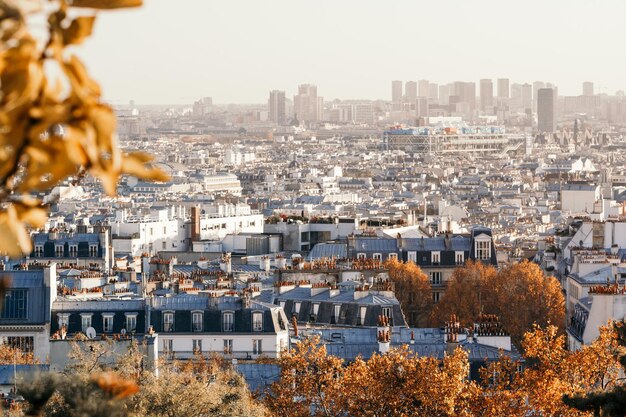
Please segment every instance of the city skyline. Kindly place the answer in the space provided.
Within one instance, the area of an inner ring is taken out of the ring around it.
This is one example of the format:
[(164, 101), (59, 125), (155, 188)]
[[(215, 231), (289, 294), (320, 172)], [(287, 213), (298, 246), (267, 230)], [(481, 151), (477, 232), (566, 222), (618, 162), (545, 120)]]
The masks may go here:
[[(596, 92), (612, 94), (626, 87), (621, 81), (626, 65), (607, 45), (609, 40), (623, 37), (626, 33), (618, 18), (626, 8), (623, 3), (609, 1), (591, 6), (582, 1), (541, 3), (531, 2), (513, 13), (510, 7), (492, 1), (482, 2), (480, 6), (454, 1), (421, 4), (406, 2), (365, 7), (357, 2), (321, 2), (314, 5), (280, 1), (264, 4), (235, 1), (226, 5), (189, 1), (174, 9), (163, 1), (150, 1), (141, 9), (103, 14), (96, 25), (93, 38), (88, 41), (80, 53), (106, 93), (106, 99), (117, 104), (133, 99), (140, 104), (186, 104), (204, 96), (212, 96), (216, 103), (264, 103), (270, 90), (284, 90), (290, 100), (297, 92), (297, 86), (306, 83), (316, 84), (327, 102), (336, 99), (389, 99), (389, 80), (426, 80), (440, 84), (458, 80), (477, 82), (484, 78), (508, 78), (513, 83), (532, 83), (538, 80), (556, 83), (562, 95), (581, 95), (583, 81), (595, 82)], [(583, 20), (593, 31), (579, 30)], [(407, 25), (398, 25), (398, 19), (407, 20)]]

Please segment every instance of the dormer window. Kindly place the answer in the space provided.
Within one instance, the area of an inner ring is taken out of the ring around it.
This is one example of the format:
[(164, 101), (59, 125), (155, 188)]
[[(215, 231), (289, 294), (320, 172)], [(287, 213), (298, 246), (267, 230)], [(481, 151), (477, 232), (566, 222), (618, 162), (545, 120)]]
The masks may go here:
[(372, 256), (373, 260), (378, 261), (382, 261), (382, 254), (380, 253), (374, 253)]
[(90, 245), (89, 248), (89, 256), (92, 257), (97, 257), (98, 255), (98, 246), (96, 245)]
[(434, 264), (439, 264), (440, 262), (440, 252), (438, 251), (435, 251), (431, 252), (431, 263)]
[(358, 253), (357, 255), (357, 259), (362, 260), (366, 259), (366, 253)]
[(234, 314), (231, 312), (224, 312), (222, 317), (223, 323), (223, 331), (228, 332), (232, 332), (234, 329)]
[(62, 245), (55, 245), (55, 257), (59, 258), (64, 256), (64, 246)]
[(337, 323), (340, 317), (341, 306), (340, 304), (336, 304), (335, 306), (334, 304), (334, 315), (335, 323)]
[(69, 256), (72, 257), (77, 257), (78, 255), (78, 245), (72, 244), (74, 245), (69, 245)]
[(407, 255), (408, 259), (408, 261), (412, 262), (417, 263), (417, 252), (415, 251), (409, 251)]
[(103, 330), (105, 333), (109, 333), (113, 332), (114, 314), (115, 313), (103, 313), (102, 318), (103, 316)]
[(392, 260), (397, 260), (398, 258), (398, 254), (396, 253), (389, 253), (388, 255), (388, 259), (390, 260), (394, 259)]
[(489, 260), (491, 257), (491, 244), (490, 240), (477, 240), (475, 243), (475, 255), (476, 259), (481, 260)]
[(137, 318), (138, 314), (136, 313), (125, 313), (126, 323), (126, 331), (128, 332), (132, 332), (136, 331), (137, 323)]
[(367, 308), (366, 306), (361, 306), (359, 309), (359, 323), (360, 325), (364, 325), (366, 316)]
[(174, 330), (174, 312), (164, 312), (163, 315), (163, 331), (166, 332), (173, 332)]
[(201, 312), (193, 312), (192, 315), (192, 330), (195, 332), (202, 332), (203, 330), (203, 313)]
[(460, 251), (456, 251), (458, 252), (455, 252), (455, 261), (456, 265), (463, 265), (464, 261), (464, 252)]
[(253, 331), (256, 332), (262, 332), (263, 330), (263, 313), (261, 312), (254, 312), (252, 315)]
[(34, 252), (34, 256), (37, 257), (43, 257), (43, 245), (35, 245)]
[(69, 318), (70, 314), (68, 313), (60, 313), (58, 316), (58, 323), (59, 329), (63, 327), (64, 325), (66, 328), (66, 330), (69, 326)]
[(92, 326), (92, 313), (81, 313), (81, 329), (82, 333), (87, 333), (87, 329)]

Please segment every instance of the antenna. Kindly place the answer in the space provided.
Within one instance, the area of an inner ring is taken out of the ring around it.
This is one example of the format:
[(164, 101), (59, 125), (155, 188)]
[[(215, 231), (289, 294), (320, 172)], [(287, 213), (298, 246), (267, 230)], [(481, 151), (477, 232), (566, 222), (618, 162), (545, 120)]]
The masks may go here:
[(96, 332), (94, 328), (92, 327), (88, 327), (86, 330), (86, 336), (90, 339), (94, 339), (96, 336)]

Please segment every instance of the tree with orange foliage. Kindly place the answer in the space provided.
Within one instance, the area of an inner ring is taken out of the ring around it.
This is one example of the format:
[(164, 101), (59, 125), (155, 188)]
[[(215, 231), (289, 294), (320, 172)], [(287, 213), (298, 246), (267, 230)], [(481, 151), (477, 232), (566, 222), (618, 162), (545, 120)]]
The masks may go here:
[(414, 327), (424, 327), (427, 323), (429, 317), (433, 306), (431, 285), (428, 278), (418, 265), (413, 262), (401, 262), (395, 259), (392, 259), (385, 262), (384, 266), (388, 271), (390, 279), (394, 282), (395, 288), (395, 293), (407, 320), (408, 325)]
[(272, 385), (264, 397), (265, 405), (278, 416), (385, 416), (398, 417), (411, 415), (442, 416), (458, 415), (465, 407), (464, 394), (468, 381), (469, 365), (466, 352), (459, 348), (442, 360), (431, 357), (417, 357), (406, 347), (392, 350), (386, 354), (375, 354), (369, 360), (358, 359), (344, 366), (339, 358), (328, 356), (318, 336), (298, 343), (293, 352), (280, 359), (281, 379)]
[(443, 297), (436, 305), (431, 315), (431, 321), (433, 325), (440, 326), (444, 324), (447, 319), (453, 315), (457, 317), (462, 326), (471, 327), (481, 313), (492, 313), (484, 307), (493, 292), (492, 287), (496, 279), (497, 271), (492, 266), (469, 260), (462, 266), (455, 269), (449, 281)]
[(5, 344), (0, 344), (0, 364), (14, 364), (22, 365), (37, 364), (38, 362), (34, 356), (32, 352), (25, 353), (18, 349)]
[(543, 327), (553, 325), (557, 327), (560, 334), (564, 334), (565, 316), (565, 301), (560, 283), (554, 277), (546, 276), (538, 265), (527, 261), (523, 261), (509, 266), (499, 271), (494, 282), (492, 297), (487, 305), (499, 317), (515, 343), (521, 341), (525, 333), (531, 329), (534, 324)]
[(571, 408), (563, 399), (563, 395), (574, 396), (585, 392), (590, 389), (606, 390), (619, 385), (619, 367), (615, 355), (617, 345), (614, 331), (607, 327), (602, 329), (601, 335), (594, 343), (574, 352), (565, 350), (565, 339), (556, 326), (541, 327), (533, 325), (533, 329), (524, 335), (523, 344), (525, 355), (525, 368), (522, 373), (517, 370), (519, 364), (505, 357), (483, 369), (481, 373), (483, 385), (472, 393), (474, 399), (468, 403), (472, 415), (503, 415), (519, 417), (534, 415), (573, 417), (591, 416), (592, 414)]
[(514, 343), (519, 344), (525, 333), (531, 329), (533, 325), (546, 326), (550, 324), (556, 325), (560, 332), (564, 332), (564, 308), (565, 302), (560, 285), (555, 278), (545, 276), (538, 265), (525, 261), (509, 266), (499, 271), (491, 266), (487, 266), (479, 262), (469, 262), (455, 270), (442, 299), (436, 306), (431, 316), (431, 324), (441, 326), (450, 315), (456, 314), (463, 326), (471, 326), (481, 313), (496, 314), (500, 319), (504, 327), (510, 334)]
[[(164, 172), (147, 164), (153, 159), (143, 152), (125, 153), (119, 149), (116, 136), (116, 119), (111, 107), (102, 102), (100, 86), (89, 75), (85, 66), (72, 51), (91, 35), (96, 18), (95, 10), (135, 7), (142, 4), (142, 0), (33, 0), (29, 1), (1, 0), (0, 5), (0, 84), (2, 88), (0, 96), (0, 214), (0, 252), (18, 258), (32, 251), (32, 245), (26, 225), (37, 228), (46, 224), (47, 207), (31, 193), (48, 191), (69, 177), (78, 182), (87, 174), (99, 178), (106, 194), (115, 195), (117, 182), (121, 174), (128, 174), (147, 179), (164, 180), (168, 178)], [(45, 36), (41, 37), (35, 25), (45, 27)]]
[(264, 397), (265, 405), (277, 416), (282, 417), (334, 416), (340, 415), (342, 390), (341, 380), (344, 369), (343, 362), (340, 358), (328, 355), (326, 351), (325, 345), (319, 343), (319, 337), (313, 337), (296, 344), (293, 350), (281, 356), (279, 363), (281, 367), (281, 375), (279, 381), (273, 384)]

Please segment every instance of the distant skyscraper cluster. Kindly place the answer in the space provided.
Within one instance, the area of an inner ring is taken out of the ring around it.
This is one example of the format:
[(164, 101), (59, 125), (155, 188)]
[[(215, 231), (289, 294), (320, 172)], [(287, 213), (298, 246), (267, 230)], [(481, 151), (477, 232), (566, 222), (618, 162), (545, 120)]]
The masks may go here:
[(286, 119), (286, 106), (285, 91), (273, 90), (270, 93), (268, 104), (269, 110), (269, 120), (275, 123), (280, 124), (285, 123)]

